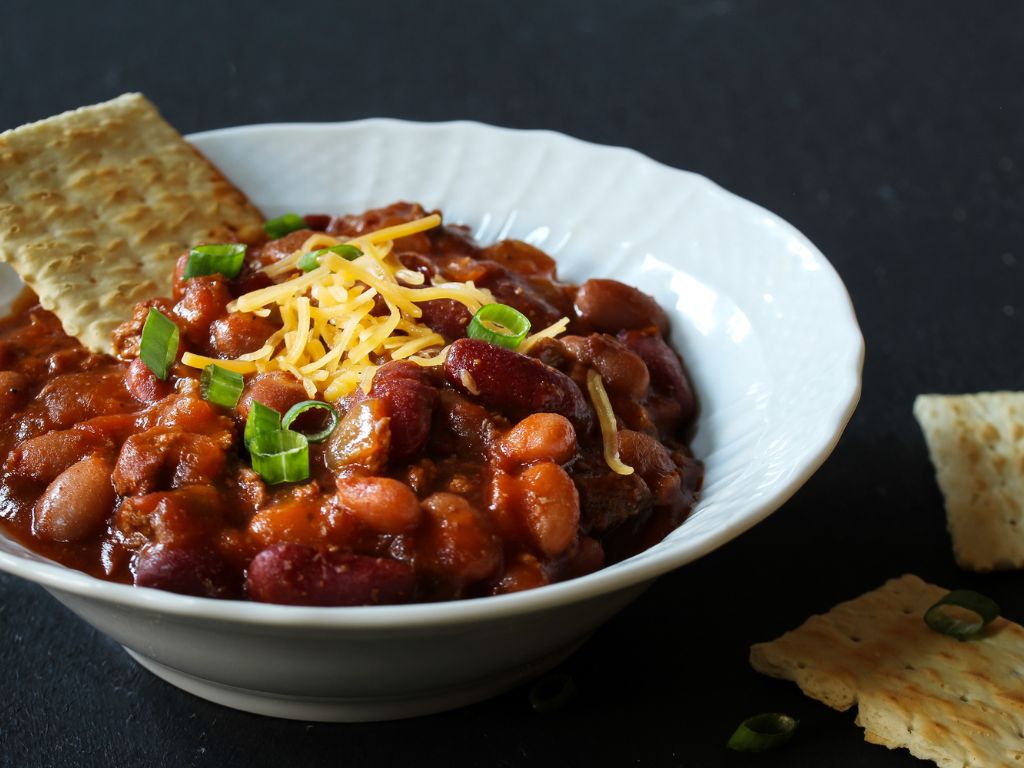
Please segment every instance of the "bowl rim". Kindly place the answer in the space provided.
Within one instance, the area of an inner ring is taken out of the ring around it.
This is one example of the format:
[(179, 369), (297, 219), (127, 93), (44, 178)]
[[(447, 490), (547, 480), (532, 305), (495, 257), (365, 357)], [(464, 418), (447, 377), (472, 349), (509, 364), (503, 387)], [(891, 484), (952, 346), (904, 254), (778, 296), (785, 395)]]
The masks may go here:
[(539, 138), (583, 146), (589, 151), (629, 155), (635, 162), (652, 165), (726, 197), (733, 205), (748, 206), (802, 238), (845, 302), (834, 310), (850, 323), (847, 332), (855, 342), (848, 351), (848, 390), (835, 394), (830, 429), (804, 455), (803, 463), (770, 493), (757, 500), (749, 509), (692, 546), (679, 546), (639, 558), (631, 558), (574, 579), (516, 593), (440, 602), (377, 606), (309, 607), (196, 597), (106, 581), (51, 561), (42, 561), (0, 551), (0, 569), (59, 592), (139, 610), (192, 619), (286, 628), (363, 629), (455, 625), (552, 609), (568, 603), (581, 602), (642, 585), (708, 553), (751, 528), (784, 504), (820, 467), (835, 448), (858, 403), (861, 391), (865, 345), (848, 290), (827, 258), (798, 230), (779, 216), (727, 190), (701, 174), (671, 167), (631, 148), (591, 142), (549, 129), (517, 129), (466, 120), (440, 121), (415, 121), (390, 118), (370, 118), (333, 122), (280, 122), (233, 126), (187, 134), (190, 144), (239, 134), (280, 131), (343, 130), (383, 128), (409, 130), (471, 130)]

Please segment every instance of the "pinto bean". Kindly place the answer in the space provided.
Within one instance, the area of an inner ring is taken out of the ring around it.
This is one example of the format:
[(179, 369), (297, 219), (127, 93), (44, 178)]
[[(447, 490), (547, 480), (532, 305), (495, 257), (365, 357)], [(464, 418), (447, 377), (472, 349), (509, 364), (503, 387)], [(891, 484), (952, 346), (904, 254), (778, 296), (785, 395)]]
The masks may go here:
[(575, 305), (580, 318), (598, 330), (614, 334), (624, 329), (637, 329), (655, 325), (663, 336), (667, 333), (669, 325), (667, 315), (654, 298), (633, 287), (614, 280), (594, 278), (587, 281), (581, 285), (575, 299)]
[(223, 473), (226, 462), (223, 451), (211, 437), (175, 431), (151, 430), (128, 437), (123, 445), (112, 475), (115, 490), (122, 496), (145, 494), (158, 490), (213, 482)]
[(531, 589), (548, 584), (550, 580), (540, 562), (534, 555), (527, 553), (518, 553), (513, 562), (507, 565), (501, 578), (491, 589), (492, 594), (503, 594)]
[(44, 403), (50, 428), (63, 429), (98, 415), (132, 412), (138, 410), (138, 403), (122, 385), (122, 372), (118, 370), (100, 376), (94, 373), (70, 373), (50, 379), (36, 399)]
[(94, 455), (72, 465), (53, 480), (33, 508), (33, 531), (37, 537), (48, 541), (67, 542), (78, 541), (101, 527), (111, 512), (116, 499), (110, 477), (113, 466), (113, 460), (107, 455)]
[(208, 547), (177, 548), (163, 545), (150, 545), (141, 550), (135, 562), (134, 585), (142, 587), (149, 587), (187, 595), (217, 598), (230, 598), (238, 595), (240, 578), (220, 554)]
[(414, 597), (416, 584), (415, 573), (410, 566), (389, 558), (368, 557), (322, 548), (318, 549), (294, 544), (278, 544), (262, 551), (253, 559), (248, 570), (247, 585), (250, 598), (263, 602), (296, 605), (343, 606), (400, 603), (409, 601)]
[(37, 482), (49, 484), (64, 471), (91, 453), (108, 445), (107, 441), (90, 432), (74, 429), (48, 432), (24, 441), (15, 448), (8, 457), (5, 467), (6, 471)]
[(370, 477), (350, 476), (338, 478), (336, 494), (341, 505), (346, 509), (361, 523), (375, 532), (386, 534), (398, 534), (416, 527), (422, 516), (418, 499), (411, 489), (401, 481), (385, 477)]
[(531, 413), (544, 412), (559, 414), (569, 419), (578, 431), (588, 432), (592, 424), (593, 416), (585, 397), (571, 378), (537, 360), (496, 345), (474, 339), (460, 339), (451, 346), (444, 367), (446, 377), (454, 388), (465, 394), (474, 396), (489, 407), (503, 412), (514, 418), (521, 418)]
[(181, 298), (172, 308), (173, 316), (181, 321), (182, 329), (188, 340), (197, 345), (203, 345), (207, 342), (210, 326), (216, 319), (225, 313), (225, 307), (233, 299), (226, 281), (221, 275), (208, 275), (189, 279), (185, 284)]
[(502, 556), (501, 543), (491, 530), (485, 518), (463, 497), (452, 493), (436, 492), (422, 501), (422, 508), (426, 514), (422, 534), (418, 537), (416, 562), (419, 569), (448, 581), (458, 591), (469, 585), (491, 577), (500, 567)]
[(31, 393), (31, 383), (27, 376), (17, 371), (0, 371), (0, 422), (6, 421), (13, 413), (19, 409), (29, 400)]
[(656, 391), (662, 393), (678, 402), (681, 409), (680, 417), (682, 428), (691, 424), (696, 414), (696, 402), (693, 389), (683, 368), (679, 357), (653, 329), (629, 330), (620, 332), (618, 338), (644, 361), (649, 371), (651, 384)]
[(519, 506), (536, 545), (545, 556), (554, 557), (567, 551), (576, 540), (579, 525), (580, 509), (578, 493), (570, 477), (559, 465), (550, 462), (535, 465), (524, 470), (517, 479), (520, 495)]
[(545, 461), (563, 464), (571, 460), (576, 452), (576, 433), (570, 421), (561, 415), (550, 413), (538, 413), (526, 417), (504, 435), (499, 444), (500, 451), (509, 459), (520, 464), (528, 464), (540, 461)]
[(342, 514), (336, 515), (327, 514), (320, 504), (305, 498), (290, 498), (272, 504), (257, 511), (249, 521), (248, 532), (253, 539), (265, 547), (281, 542), (301, 544), (311, 546), (332, 545), (336, 546), (347, 544), (358, 528), (358, 524)]
[(391, 436), (389, 458), (393, 463), (403, 463), (412, 459), (421, 451), (429, 436), (433, 411), (438, 395), (437, 390), (422, 367), (406, 361), (392, 361), (383, 366), (375, 373), (369, 397), (380, 399), (385, 404), (391, 420)]
[(583, 365), (592, 368), (598, 372), (608, 390), (634, 398), (641, 398), (646, 394), (650, 381), (649, 373), (643, 360), (625, 345), (613, 337), (605, 334), (594, 334), (585, 337), (577, 336), (565, 336), (559, 339), (565, 349)]
[(259, 349), (274, 332), (275, 328), (271, 320), (248, 313), (230, 313), (214, 321), (209, 328), (209, 345), (212, 352), (219, 357), (234, 358)]
[(325, 460), (332, 471), (356, 466), (372, 474), (379, 473), (387, 463), (391, 440), (390, 417), (385, 414), (385, 405), (381, 399), (371, 398), (353, 404), (339, 422), (325, 444)]
[(258, 374), (248, 382), (239, 400), (236, 409), (241, 418), (246, 418), (253, 401), (257, 401), (283, 414), (292, 406), (309, 398), (302, 384), (292, 375), (281, 370)]
[(125, 385), (129, 393), (137, 400), (144, 403), (154, 403), (170, 394), (172, 390), (171, 382), (159, 379), (140, 358), (136, 358), (130, 365), (125, 376)]

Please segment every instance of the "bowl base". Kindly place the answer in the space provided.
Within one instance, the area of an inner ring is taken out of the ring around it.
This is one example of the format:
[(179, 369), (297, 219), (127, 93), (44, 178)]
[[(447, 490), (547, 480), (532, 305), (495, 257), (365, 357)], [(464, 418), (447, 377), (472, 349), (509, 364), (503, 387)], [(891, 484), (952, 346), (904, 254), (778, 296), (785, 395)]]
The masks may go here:
[(259, 715), (296, 720), (323, 722), (362, 722), (392, 720), (416, 717), (458, 708), (498, 695), (545, 673), (570, 656), (585, 642), (586, 638), (515, 669), (455, 687), (436, 690), (421, 695), (365, 698), (344, 698), (291, 696), (227, 685), (198, 677), (171, 668), (125, 647), (125, 651), (144, 668), (166, 682), (195, 696), (220, 705)]

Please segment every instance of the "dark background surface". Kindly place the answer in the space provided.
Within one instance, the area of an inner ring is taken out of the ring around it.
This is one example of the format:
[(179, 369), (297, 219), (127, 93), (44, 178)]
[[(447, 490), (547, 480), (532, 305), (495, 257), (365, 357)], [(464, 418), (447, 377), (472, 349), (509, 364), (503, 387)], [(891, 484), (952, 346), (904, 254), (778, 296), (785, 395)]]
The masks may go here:
[[(397, 3), (385, 2), (297, 4), (211, 3), (47, 3), (5, 0), (0, 28), (0, 130), (135, 89), (145, 92), (181, 132), (250, 123), (391, 116), (422, 120), (465, 118), (516, 127), (545, 127), (595, 141), (633, 147), (668, 164), (699, 172), (782, 215), (809, 236), (837, 267), (852, 295), (868, 346), (862, 402), (832, 459), (772, 518), (719, 551), (667, 577), (591, 639), (566, 665), (581, 693), (569, 710), (544, 718), (531, 713), (523, 690), (459, 711), (405, 722), (359, 725), (311, 725), (254, 717), (201, 701), (160, 682), (34, 586), (0, 574), (0, 762), (3, 766), (512, 765), (565, 766), (912, 766), (914, 758), (864, 743), (853, 717), (804, 698), (793, 684), (761, 677), (747, 665), (747, 647), (905, 571), (947, 586), (970, 586), (998, 598), (1007, 616), (1024, 622), (1024, 575), (967, 575), (954, 567), (937, 487), (910, 407), (916, 393), (1024, 389), (1024, 5), (1018, 3), (717, 0), (698, 2)], [(798, 738), (784, 750), (760, 758), (732, 754), (722, 746), (739, 719), (762, 710), (784, 710), (803, 720)]]

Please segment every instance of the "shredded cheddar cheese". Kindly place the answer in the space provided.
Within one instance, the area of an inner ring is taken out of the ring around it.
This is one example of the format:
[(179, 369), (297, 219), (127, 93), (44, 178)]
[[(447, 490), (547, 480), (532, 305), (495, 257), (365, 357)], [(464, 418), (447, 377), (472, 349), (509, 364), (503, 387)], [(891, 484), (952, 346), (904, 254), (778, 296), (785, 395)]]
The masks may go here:
[(598, 419), (602, 434), (604, 459), (609, 467), (614, 472), (621, 475), (633, 475), (634, 469), (621, 461), (618, 446), (618, 434), (616, 418), (599, 373), (592, 369), (587, 371), (587, 388)]

